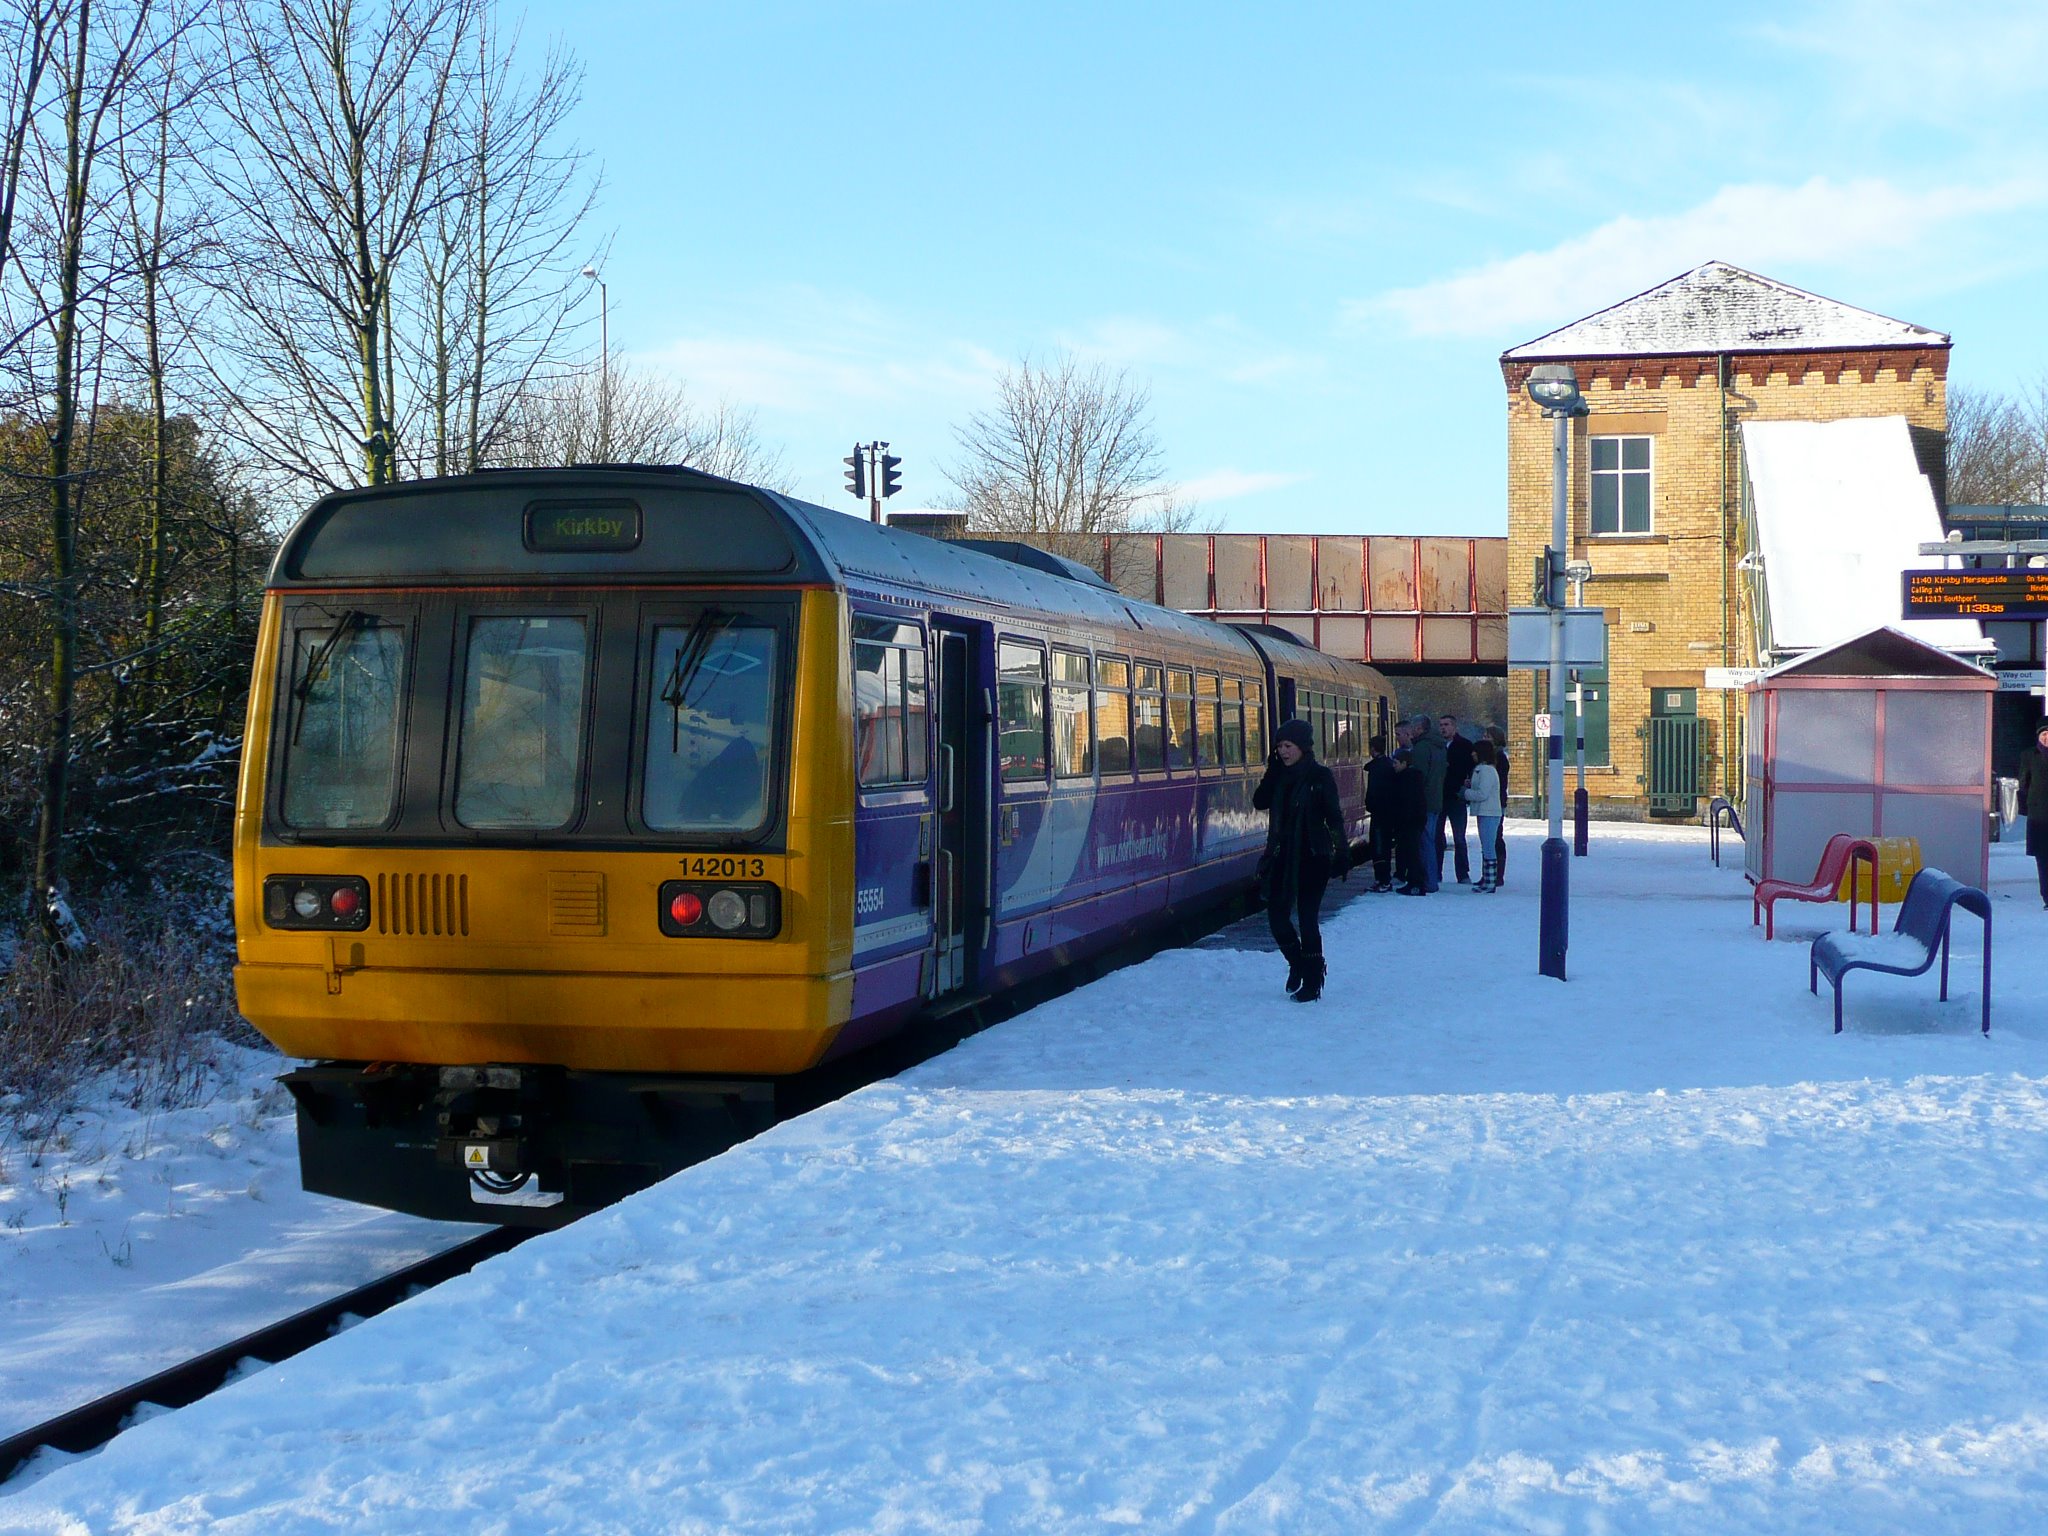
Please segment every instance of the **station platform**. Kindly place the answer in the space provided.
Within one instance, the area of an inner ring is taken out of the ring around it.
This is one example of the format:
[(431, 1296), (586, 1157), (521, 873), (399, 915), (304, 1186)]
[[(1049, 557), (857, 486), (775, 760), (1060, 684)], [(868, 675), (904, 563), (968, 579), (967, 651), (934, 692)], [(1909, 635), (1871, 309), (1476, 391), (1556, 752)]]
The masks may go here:
[(1489, 897), (1452, 885), (1427, 900), (1351, 892), (1328, 916), (1329, 995), (1294, 1005), (1256, 915), (1206, 947), (1161, 953), (569, 1227), (0, 1497), (0, 1531), (416, 1532), (1285, 1532), (2038, 1530), (2048, 1462), (2048, 923), (2017, 847), (1992, 850), (1997, 972), (1991, 1037), (1978, 1036), (1973, 932), (1960, 925), (1950, 1002), (1928, 982), (1855, 988), (1844, 1036), (1806, 986), (1806, 934), (1847, 923), (1845, 906), (1783, 913), (1774, 944), (1752, 929), (1740, 870), (1709, 863), (1704, 833), (1603, 825), (1572, 870), (1571, 981), (1536, 975), (1537, 826), (1513, 823), (1509, 888)]

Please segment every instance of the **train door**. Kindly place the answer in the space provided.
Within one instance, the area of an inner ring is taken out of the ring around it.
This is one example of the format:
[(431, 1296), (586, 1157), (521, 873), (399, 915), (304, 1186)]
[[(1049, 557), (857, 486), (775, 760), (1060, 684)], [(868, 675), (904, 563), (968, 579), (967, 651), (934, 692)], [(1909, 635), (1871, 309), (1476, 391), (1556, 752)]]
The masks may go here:
[(975, 663), (982, 638), (968, 628), (934, 620), (936, 652), (937, 826), (934, 866), (933, 954), (930, 969), (930, 995), (936, 998), (971, 987), (976, 980), (977, 960), (985, 941), (988, 906), (988, 736), (991, 715)]

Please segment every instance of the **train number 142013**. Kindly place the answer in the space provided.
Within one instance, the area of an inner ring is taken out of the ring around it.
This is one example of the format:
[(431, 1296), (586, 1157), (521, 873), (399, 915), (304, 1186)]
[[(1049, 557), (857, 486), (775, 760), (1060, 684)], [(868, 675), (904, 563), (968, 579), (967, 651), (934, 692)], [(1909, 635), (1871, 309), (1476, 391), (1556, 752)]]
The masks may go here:
[(758, 857), (713, 856), (692, 856), (681, 859), (684, 874), (689, 877), (718, 879), (761, 878), (766, 874), (765, 860)]

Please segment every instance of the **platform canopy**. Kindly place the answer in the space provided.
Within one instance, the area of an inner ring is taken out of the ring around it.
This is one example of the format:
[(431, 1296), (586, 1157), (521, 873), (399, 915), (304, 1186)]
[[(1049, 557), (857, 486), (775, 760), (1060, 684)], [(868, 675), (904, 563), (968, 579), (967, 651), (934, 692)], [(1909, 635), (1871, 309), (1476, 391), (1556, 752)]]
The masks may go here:
[(1901, 619), (1901, 572), (1926, 563), (1920, 544), (1943, 540), (1944, 531), (1931, 486), (1919, 466), (1907, 421), (1902, 415), (1821, 422), (1745, 421), (1739, 426), (1754, 544), (1749, 560), (1756, 574), (1759, 659), (1766, 665), (1886, 625), (1944, 651), (1974, 656), (1993, 650), (1975, 619)]

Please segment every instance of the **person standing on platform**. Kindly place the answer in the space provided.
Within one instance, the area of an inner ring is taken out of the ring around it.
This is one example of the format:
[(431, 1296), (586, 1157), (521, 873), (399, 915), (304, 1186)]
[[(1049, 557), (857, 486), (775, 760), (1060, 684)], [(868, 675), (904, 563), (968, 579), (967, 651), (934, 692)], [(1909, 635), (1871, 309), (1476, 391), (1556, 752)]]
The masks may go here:
[(1313, 757), (1313, 735), (1306, 720), (1291, 719), (1277, 728), (1275, 749), (1253, 797), (1254, 808), (1269, 812), (1269, 834), (1259, 871), (1272, 934), (1289, 964), (1287, 991), (1299, 1002), (1312, 1002), (1321, 997), (1327, 974), (1319, 924), (1320, 903), (1330, 877), (1348, 878), (1349, 838), (1335, 780), (1329, 769)]
[(1446, 713), (1439, 718), (1438, 725), (1446, 756), (1446, 764), (1442, 806), (1433, 830), (1435, 863), (1440, 874), (1444, 867), (1447, 833), (1455, 852), (1454, 865), (1456, 881), (1461, 884), (1470, 884), (1470, 862), (1466, 845), (1468, 804), (1463, 792), (1474, 765), (1473, 745), (1460, 733), (1455, 715)]
[(1446, 772), (1446, 747), (1441, 738), (1431, 730), (1428, 716), (1418, 716), (1411, 724), (1410, 764), (1412, 770), (1419, 774), (1423, 791), (1425, 852), (1422, 871), (1427, 892), (1436, 892), (1440, 887), (1441, 867), (1434, 850), (1434, 827), (1443, 810)]
[(2019, 781), (2021, 808), (2027, 820), (2026, 851), (2036, 862), (2039, 887), (2044, 907), (2048, 909), (2048, 720), (2044, 720), (2037, 729), (2035, 744), (2023, 757)]
[(1413, 742), (1394, 753), (1395, 779), (1395, 811), (1393, 829), (1396, 851), (1396, 873), (1405, 882), (1398, 888), (1398, 894), (1419, 896), (1428, 894), (1427, 817), (1422, 773), (1413, 765)]
[(1383, 735), (1371, 738), (1369, 756), (1365, 765), (1365, 806), (1370, 818), (1369, 839), (1374, 875), (1373, 892), (1380, 893), (1391, 891), (1396, 847), (1395, 830), (1398, 797), (1397, 766), (1387, 752), (1387, 744)]
[(1492, 726), (1486, 728), (1486, 738), (1495, 748), (1495, 763), (1500, 785), (1500, 793), (1503, 809), (1503, 816), (1494, 851), (1495, 863), (1495, 890), (1503, 888), (1506, 861), (1505, 824), (1505, 808), (1510, 792), (1510, 763), (1506, 734), (1500, 727)]
[(1496, 753), (1490, 740), (1480, 740), (1473, 749), (1474, 764), (1461, 796), (1479, 823), (1479, 842), (1482, 858), (1482, 874), (1480, 882), (1474, 888), (1477, 893), (1489, 893), (1497, 889), (1495, 849), (1498, 842), (1503, 806), (1500, 781), (1495, 764)]

